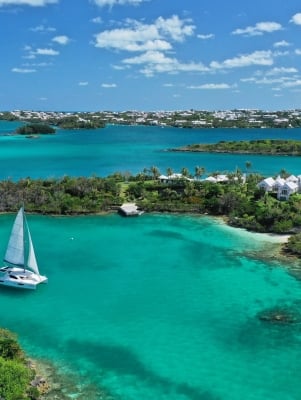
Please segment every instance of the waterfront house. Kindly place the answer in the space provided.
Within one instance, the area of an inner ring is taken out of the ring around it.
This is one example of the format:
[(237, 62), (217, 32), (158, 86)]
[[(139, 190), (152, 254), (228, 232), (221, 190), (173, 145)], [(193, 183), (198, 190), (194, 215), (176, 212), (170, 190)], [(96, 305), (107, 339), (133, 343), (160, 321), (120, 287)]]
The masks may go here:
[(278, 188), (277, 195), (277, 199), (280, 200), (288, 200), (291, 194), (297, 193), (299, 188), (298, 184), (292, 181), (286, 181), (283, 185)]
[(266, 178), (260, 182), (259, 181), (258, 187), (262, 189), (266, 192), (272, 192), (274, 190), (275, 186), (275, 182), (274, 178), (270, 177), (269, 177), (267, 178)]
[(285, 183), (286, 182), (285, 179), (280, 177), (280, 175), (278, 175), (275, 181), (274, 188), (274, 189), (278, 191)]
[(186, 180), (192, 180), (180, 173), (174, 173), (168, 176), (164, 175), (160, 175), (158, 178), (161, 183), (165, 183), (170, 184), (177, 182), (177, 181), (185, 179)]

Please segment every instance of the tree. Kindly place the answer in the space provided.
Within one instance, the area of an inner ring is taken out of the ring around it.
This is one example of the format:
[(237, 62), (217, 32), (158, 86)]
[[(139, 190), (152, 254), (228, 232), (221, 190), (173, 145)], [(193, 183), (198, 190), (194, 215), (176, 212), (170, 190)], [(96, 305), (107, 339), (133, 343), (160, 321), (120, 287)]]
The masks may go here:
[(183, 177), (189, 177), (190, 174), (188, 169), (189, 168), (183, 167), (181, 171)]
[(245, 165), (248, 172), (252, 167), (252, 163), (250, 161), (246, 161)]
[(152, 166), (150, 169), (151, 172), (153, 176), (154, 181), (155, 180), (159, 177), (160, 173), (158, 168), (156, 166)]
[(197, 179), (201, 179), (200, 178), (205, 172), (205, 168), (203, 167), (196, 166), (195, 169), (195, 176)]
[(172, 168), (168, 167), (170, 168), (167, 168), (167, 176), (170, 177), (173, 173), (173, 172)]

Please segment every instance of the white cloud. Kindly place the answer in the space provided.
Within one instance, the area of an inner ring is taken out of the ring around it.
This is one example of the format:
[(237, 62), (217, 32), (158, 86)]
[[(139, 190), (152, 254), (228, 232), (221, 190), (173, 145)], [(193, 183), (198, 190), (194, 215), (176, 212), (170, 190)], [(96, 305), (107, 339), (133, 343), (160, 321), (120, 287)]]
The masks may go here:
[(138, 5), (144, 1), (148, 1), (146, 0), (94, 0), (94, 2), (97, 6), (104, 7), (102, 6), (107, 6), (111, 7), (115, 5)]
[(140, 72), (147, 76), (152, 76), (156, 73), (167, 73), (190, 72), (207, 72), (210, 70), (201, 63), (196, 63), (192, 62), (188, 63), (183, 63), (179, 62), (176, 58), (172, 58), (168, 57), (163, 53), (158, 51), (149, 51), (138, 56), (125, 59), (122, 62), (128, 65), (141, 65), (145, 64), (145, 66)]
[(249, 26), (243, 29), (237, 29), (231, 33), (234, 35), (238, 35), (251, 36), (263, 35), (265, 33), (270, 33), (272, 32), (281, 30), (282, 28), (281, 24), (280, 24), (276, 22), (260, 22), (253, 26)]
[(289, 51), (282, 51), (276, 50), (278, 51), (274, 51), (273, 54), (274, 57), (281, 57), (289, 55)]
[(37, 6), (44, 6), (48, 4), (54, 4), (58, 2), (58, 0), (0, 0), (0, 7), (4, 6), (13, 5), (27, 5), (36, 7)]
[(36, 72), (36, 69), (24, 68), (14, 68), (10, 71), (17, 73), (24, 73), (22, 74), (32, 73)]
[(294, 15), (290, 21), (291, 22), (295, 23), (297, 25), (301, 25), (301, 13), (298, 13)]
[(283, 83), (282, 87), (287, 88), (292, 88), (297, 86), (301, 86), (301, 79), (296, 79), (296, 80), (285, 82)]
[(67, 44), (71, 41), (70, 40), (66, 35), (61, 35), (59, 36), (55, 36), (52, 40), (52, 41), (62, 45), (66, 45)]
[(292, 45), (288, 42), (284, 40), (281, 41), (277, 42), (276, 42), (272, 45), (275, 47), (287, 47)]
[(52, 63), (41, 62), (39, 63), (23, 63), (22, 65), (25, 67), (47, 67), (53, 65)]
[(135, 20), (128, 21), (128, 27), (103, 31), (96, 35), (95, 47), (123, 50), (134, 52), (145, 51), (161, 51), (170, 50), (172, 47), (168, 40), (172, 40), (178, 42), (183, 42), (187, 36), (192, 36), (195, 26), (190, 24), (188, 20), (182, 20), (177, 16), (175, 15), (170, 18), (165, 19), (160, 17), (152, 24), (144, 24)]
[(301, 49), (296, 49), (295, 52), (296, 55), (301, 55)]
[(80, 86), (87, 86), (88, 84), (88, 82), (86, 81), (82, 81), (77, 84)]
[(246, 67), (257, 65), (268, 66), (273, 64), (273, 56), (271, 51), (256, 51), (249, 54), (240, 55), (231, 59), (227, 59), (222, 62), (212, 61), (209, 66), (213, 69), (233, 68)]
[(118, 86), (114, 83), (110, 84), (104, 83), (101, 85), (101, 87), (106, 88), (115, 88)]
[(194, 86), (189, 86), (186, 88), (191, 89), (195, 89), (210, 90), (214, 90), (229, 89), (234, 87), (226, 83), (221, 83), (217, 84), (213, 83), (208, 83), (206, 84)]
[(276, 67), (266, 72), (266, 76), (272, 76), (282, 74), (287, 74), (296, 73), (299, 71), (295, 68), (293, 67)]
[(50, 48), (38, 48), (37, 50), (32, 53), (38, 55), (54, 56), (59, 55), (59, 52)]
[(175, 41), (180, 42), (184, 41), (185, 37), (193, 35), (195, 26), (190, 24), (184, 24), (187, 22), (192, 22), (189, 20), (182, 20), (176, 15), (174, 15), (170, 18), (165, 19), (160, 17), (156, 20), (155, 25), (158, 29), (160, 33), (161, 33), (165, 36), (169, 36)]
[(43, 25), (39, 25), (37, 26), (29, 29), (34, 32), (52, 32), (56, 31), (56, 28), (52, 27), (48, 27)]
[(204, 40), (211, 39), (215, 37), (215, 35), (211, 33), (212, 34), (199, 34), (198, 33), (197, 38)]
[(91, 19), (91, 22), (98, 24), (101, 24), (103, 22), (102, 18), (98, 16), (99, 17), (94, 17), (96, 18)]

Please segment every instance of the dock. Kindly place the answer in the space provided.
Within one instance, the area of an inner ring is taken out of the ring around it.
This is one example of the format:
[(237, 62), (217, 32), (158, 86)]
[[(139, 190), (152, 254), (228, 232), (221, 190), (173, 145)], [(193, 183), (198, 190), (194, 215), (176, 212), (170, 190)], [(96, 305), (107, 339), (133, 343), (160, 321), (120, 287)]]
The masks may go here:
[(122, 215), (127, 216), (138, 216), (142, 214), (143, 214), (144, 211), (140, 210), (136, 204), (134, 203), (124, 203), (121, 207), (120, 205), (119, 211)]

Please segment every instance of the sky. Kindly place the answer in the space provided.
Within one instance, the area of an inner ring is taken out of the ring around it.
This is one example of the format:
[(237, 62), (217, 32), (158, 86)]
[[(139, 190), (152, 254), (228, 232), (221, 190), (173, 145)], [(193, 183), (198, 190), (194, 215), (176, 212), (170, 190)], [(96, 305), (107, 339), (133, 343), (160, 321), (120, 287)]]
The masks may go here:
[(226, 110), (240, 108), (249, 109), (276, 110), (301, 109), (301, 4), (300, 0), (72, 0), (0, 0), (0, 110), (73, 111), (114, 111), (137, 110), (151, 111), (170, 110)]

